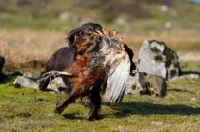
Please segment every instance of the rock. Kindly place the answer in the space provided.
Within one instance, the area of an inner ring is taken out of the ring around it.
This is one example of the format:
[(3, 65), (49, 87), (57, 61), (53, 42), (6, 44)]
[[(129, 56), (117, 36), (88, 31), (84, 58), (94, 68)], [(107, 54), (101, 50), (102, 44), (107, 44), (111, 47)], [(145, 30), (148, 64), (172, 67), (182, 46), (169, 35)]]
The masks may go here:
[(134, 76), (128, 76), (126, 84), (126, 88), (125, 92), (126, 96), (128, 94), (138, 95), (141, 95), (141, 93), (146, 93), (146, 87), (141, 85), (145, 84), (144, 83), (144, 79), (139, 76), (140, 75), (138, 72), (134, 74), (136, 75)]
[(14, 83), (14, 86), (17, 87), (23, 86), (24, 87), (28, 87), (32, 88), (39, 89), (38, 83), (33, 81), (28, 78), (26, 78), (22, 76), (17, 76), (13, 83)]
[(161, 76), (167, 80), (169, 80), (177, 76), (181, 75), (181, 70), (180, 68), (177, 54), (172, 50), (166, 46), (167, 45), (163, 42), (159, 42), (154, 40), (150, 41), (149, 40), (145, 40), (139, 52), (139, 55), (138, 68), (140, 72), (145, 72), (149, 74), (157, 75)]
[(60, 94), (66, 94), (69, 89), (68, 85), (67, 87), (66, 85), (62, 79), (61, 77), (56, 77), (58, 78), (55, 78), (51, 81), (47, 87), (47, 89), (53, 90), (55, 93)]
[(147, 94), (151, 96), (164, 97), (166, 92), (167, 86), (166, 80), (162, 77), (157, 75), (148, 74), (144, 72), (137, 72), (134, 77), (129, 77), (126, 86), (126, 92), (124, 93), (128, 94), (141, 95), (145, 95)]
[[(66, 94), (69, 89), (69, 87), (67, 87), (61, 77), (60, 77), (53, 79), (49, 84), (47, 88), (47, 92), (48, 91), (58, 94)], [(25, 87), (36, 88), (34, 89), (39, 89), (39, 85), (38, 83), (33, 81), (28, 78), (21, 76), (17, 76), (15, 80), (14, 81), (14, 85), (17, 89), (18, 88), (22, 86)]]
[(175, 81), (179, 79), (185, 78), (190, 79), (196, 79), (200, 78), (200, 76), (198, 74), (194, 74), (190, 73), (192, 74), (186, 74), (181, 76), (175, 77), (168, 81)]

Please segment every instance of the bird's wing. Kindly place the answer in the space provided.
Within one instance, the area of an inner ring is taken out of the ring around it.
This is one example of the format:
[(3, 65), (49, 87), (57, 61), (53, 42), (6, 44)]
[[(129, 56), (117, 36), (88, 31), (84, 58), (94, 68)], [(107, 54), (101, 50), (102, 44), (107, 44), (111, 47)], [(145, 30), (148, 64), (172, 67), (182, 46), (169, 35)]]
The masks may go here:
[(117, 102), (121, 102), (124, 96), (125, 92), (126, 85), (125, 84), (127, 80), (127, 78), (130, 72), (130, 61), (129, 57), (127, 53), (125, 53), (125, 58), (123, 58), (121, 62), (116, 66), (110, 69), (109, 71), (107, 83), (106, 96), (106, 98), (110, 100), (113, 103)]

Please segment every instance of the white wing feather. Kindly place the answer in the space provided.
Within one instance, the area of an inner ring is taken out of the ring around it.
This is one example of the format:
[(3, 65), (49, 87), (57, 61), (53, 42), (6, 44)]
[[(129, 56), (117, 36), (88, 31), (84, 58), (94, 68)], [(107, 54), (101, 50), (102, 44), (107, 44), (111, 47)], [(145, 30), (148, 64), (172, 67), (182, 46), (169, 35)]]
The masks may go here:
[(118, 65), (114, 67), (109, 70), (108, 78), (107, 82), (106, 97), (108, 99), (112, 102), (114, 103), (115, 102), (121, 102), (124, 96), (126, 86), (125, 84), (127, 80), (127, 78), (130, 72), (130, 60), (128, 54), (126, 53), (125, 59), (122, 60)]

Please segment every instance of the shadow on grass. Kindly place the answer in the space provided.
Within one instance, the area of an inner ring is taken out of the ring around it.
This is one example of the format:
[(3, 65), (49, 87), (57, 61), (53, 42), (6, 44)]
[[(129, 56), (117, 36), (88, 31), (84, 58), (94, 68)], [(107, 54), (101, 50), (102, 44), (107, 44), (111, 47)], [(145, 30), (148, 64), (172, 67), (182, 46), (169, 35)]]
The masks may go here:
[(173, 89), (169, 89), (166, 91), (170, 92), (169, 91), (179, 92), (183, 92), (193, 94), (195, 94), (195, 92), (192, 92), (188, 90), (185, 90), (174, 88)]
[(81, 120), (85, 118), (79, 117), (81, 116), (76, 116), (76, 113), (71, 113), (69, 114), (63, 114), (63, 118), (64, 117), (68, 119), (74, 120), (79, 119)]
[(192, 74), (196, 74), (200, 75), (200, 72), (196, 71), (182, 71), (182, 75)]
[[(169, 105), (155, 104), (147, 102), (122, 102), (121, 104), (113, 106), (111, 106), (109, 102), (103, 102), (102, 106), (103, 105), (106, 105), (111, 107), (111, 109), (113, 109), (117, 110), (117, 112), (108, 114), (100, 114), (100, 117), (103, 119), (111, 116), (112, 118), (114, 115), (114, 118), (123, 118), (132, 115), (140, 115), (145, 116), (158, 114), (163, 115), (181, 115), (183, 116), (188, 115), (186, 116), (195, 115), (200, 115), (200, 108), (194, 108), (184, 105)], [(82, 120), (86, 120), (86, 118), (82, 117), (76, 115), (76, 113), (72, 113), (68, 114), (63, 114), (64, 117), (68, 119), (75, 120), (77, 119)]]
[[(113, 114), (116, 118), (122, 118), (131, 115), (140, 115), (144, 116), (151, 115), (159, 114), (168, 115), (172, 114), (173, 115), (184, 115), (182, 116), (188, 115), (186, 116), (192, 115), (196, 115), (200, 114), (200, 108), (194, 108), (184, 105), (169, 105), (155, 104), (147, 102), (122, 102), (121, 104), (110, 108), (114, 109), (119, 111)], [(107, 115), (103, 114), (102, 116), (106, 118)], [(104, 105), (111, 105), (108, 103), (104, 103)]]

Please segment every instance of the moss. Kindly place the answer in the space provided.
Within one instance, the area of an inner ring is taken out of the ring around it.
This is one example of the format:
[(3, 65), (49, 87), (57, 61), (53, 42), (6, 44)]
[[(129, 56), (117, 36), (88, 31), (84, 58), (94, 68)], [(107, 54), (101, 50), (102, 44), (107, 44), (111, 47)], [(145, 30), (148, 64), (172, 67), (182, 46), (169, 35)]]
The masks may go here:
[(162, 61), (162, 56), (158, 55), (156, 56), (155, 56), (154, 60), (158, 61)]
[(132, 85), (131, 87), (133, 91), (134, 90), (136, 89), (136, 85)]
[(154, 42), (155, 42), (166, 47), (167, 47), (165, 43), (161, 41), (154, 40), (150, 40), (149, 42), (150, 44)]
[(175, 58), (174, 57), (175, 52), (169, 48), (167, 46), (165, 50), (163, 53), (165, 56), (166, 54), (166, 58), (165, 65), (168, 69), (171, 64), (171, 60)]
[(151, 86), (151, 83), (147, 81), (148, 82), (145, 82), (146, 89), (147, 88)]
[(145, 72), (143, 72), (143, 76), (147, 76), (147, 73)]
[(154, 47), (150, 49), (152, 50), (150, 51), (156, 52), (154, 53), (159, 53), (160, 51), (158, 48)]
[(168, 69), (170, 67), (172, 59), (174, 59), (174, 56), (171, 54), (166, 57), (165, 65)]
[(175, 76), (176, 72), (177, 74), (176, 70), (170, 70), (170, 75), (171, 77)]
[(141, 60), (139, 58), (138, 63), (139, 65)]

